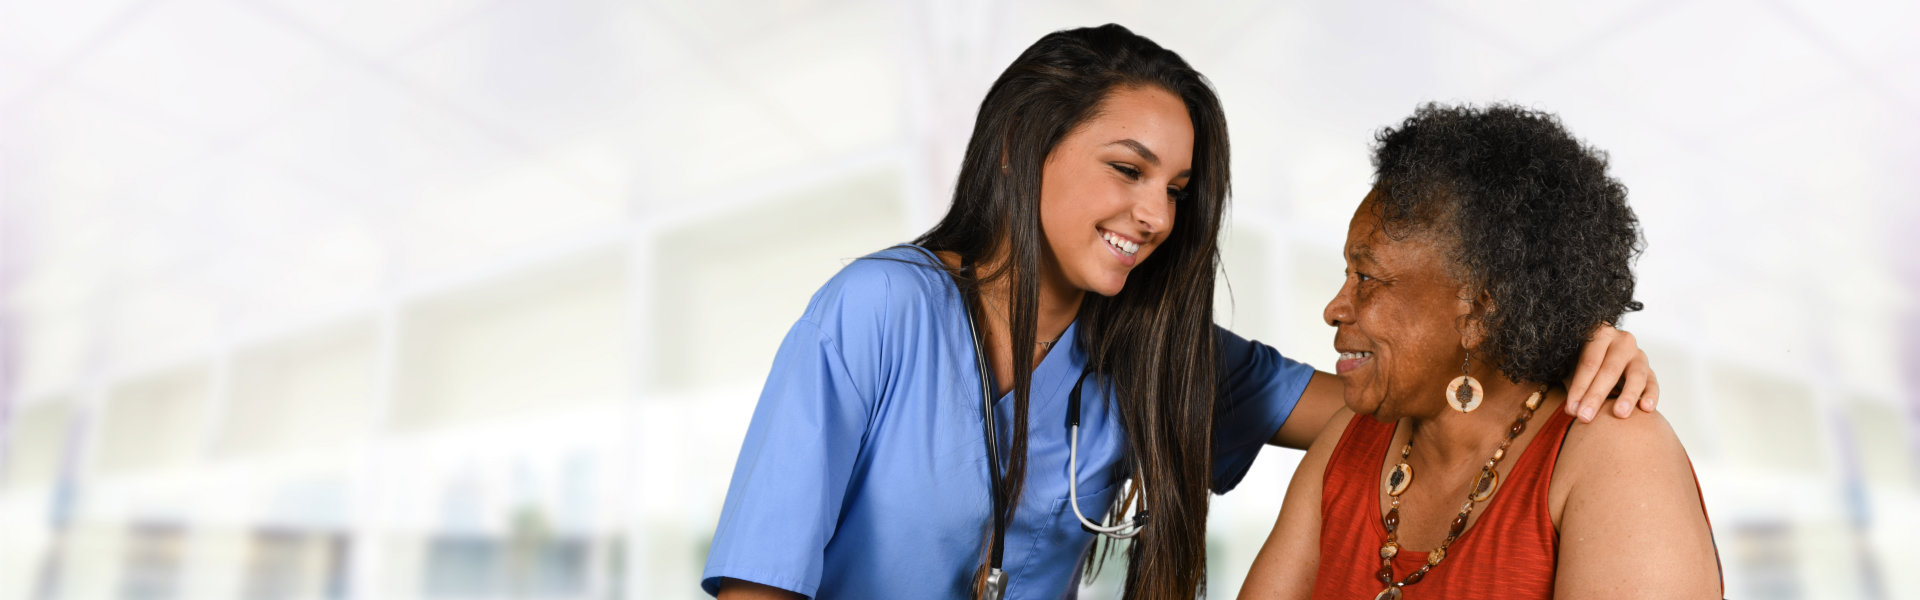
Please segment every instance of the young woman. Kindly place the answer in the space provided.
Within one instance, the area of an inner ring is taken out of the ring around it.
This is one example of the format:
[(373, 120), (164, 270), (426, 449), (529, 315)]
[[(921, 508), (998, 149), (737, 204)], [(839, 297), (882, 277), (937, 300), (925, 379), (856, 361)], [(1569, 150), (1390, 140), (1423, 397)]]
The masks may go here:
[[(1265, 442), (1305, 448), (1342, 401), (1339, 380), (1214, 326), (1212, 314), (1217, 233), (1228, 192), (1228, 147), (1223, 112), (1207, 81), (1175, 54), (1116, 25), (1051, 33), (1026, 50), (992, 86), (980, 109), (949, 214), (914, 244), (887, 249), (848, 265), (816, 294), (781, 346), (744, 442), (703, 576), (702, 588), (723, 598), (1059, 597), (1073, 590), (1096, 535), (1131, 538), (1125, 591), (1130, 598), (1192, 598), (1204, 578), (1207, 492), (1231, 490)], [(1601, 326), (1579, 381), (1597, 380), (1595, 406), (1625, 371), (1621, 408), (1656, 395), (1644, 358), (1627, 335)]]

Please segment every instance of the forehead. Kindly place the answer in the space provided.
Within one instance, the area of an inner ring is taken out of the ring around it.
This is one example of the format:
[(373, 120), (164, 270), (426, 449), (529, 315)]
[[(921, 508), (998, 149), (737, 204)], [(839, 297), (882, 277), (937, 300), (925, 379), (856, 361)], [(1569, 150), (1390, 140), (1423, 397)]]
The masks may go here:
[(1445, 249), (1436, 235), (1418, 233), (1395, 236), (1388, 235), (1380, 217), (1381, 190), (1375, 188), (1362, 200), (1350, 222), (1344, 253), (1349, 261), (1370, 263), (1389, 267), (1401, 271), (1431, 271), (1436, 276), (1444, 276), (1447, 271)]
[(1379, 189), (1375, 187), (1362, 199), (1350, 221), (1345, 246), (1345, 252), (1350, 259), (1376, 258), (1376, 248), (1395, 243), (1383, 233), (1378, 211)]
[(1103, 100), (1096, 114), (1071, 135), (1084, 143), (1100, 145), (1122, 139), (1137, 140), (1161, 157), (1181, 163), (1190, 162), (1194, 136), (1193, 127), (1184, 102), (1172, 93), (1158, 86), (1132, 86), (1115, 89)]

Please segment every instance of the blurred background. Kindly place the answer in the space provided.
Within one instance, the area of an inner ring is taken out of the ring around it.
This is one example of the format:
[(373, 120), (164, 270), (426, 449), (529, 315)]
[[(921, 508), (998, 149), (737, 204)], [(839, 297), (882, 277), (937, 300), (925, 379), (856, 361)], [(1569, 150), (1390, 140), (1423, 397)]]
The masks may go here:
[[(1910, 2), (1663, 0), (1631, 2), (993, 2), (354, 0), (17, 0), (0, 3), (0, 598), (511, 599), (692, 598), (732, 466), (775, 347), (814, 289), (850, 259), (916, 235), (943, 213), (976, 107), (992, 79), (1026, 46), (1050, 30), (1118, 21), (1182, 54), (1216, 84), (1230, 117), (1236, 177), (1218, 316), (1225, 325), (1326, 369), (1335, 357), (1319, 311), (1340, 283), (1345, 222), (1369, 185), (1369, 135), (1427, 101), (1513, 101), (1557, 112), (1574, 132), (1609, 152), (1646, 229), (1640, 293), (1648, 309), (1624, 320), (1656, 362), (1670, 418), (1698, 467), (1732, 598), (1912, 598), (1895, 576), (1920, 526), (1915, 427), (1920, 390), (1920, 70), (1920, 5)], [(1211, 597), (1232, 597), (1270, 525), (1299, 452), (1268, 448), (1240, 489), (1216, 500), (1209, 535)], [(1086, 597), (1112, 597), (1117, 575), (1092, 580)]]

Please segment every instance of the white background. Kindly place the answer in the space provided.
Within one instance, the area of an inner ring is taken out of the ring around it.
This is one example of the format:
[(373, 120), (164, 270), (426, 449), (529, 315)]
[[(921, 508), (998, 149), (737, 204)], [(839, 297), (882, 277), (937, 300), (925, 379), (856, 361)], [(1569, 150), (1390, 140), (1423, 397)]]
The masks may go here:
[[(1648, 308), (1624, 320), (1652, 355), (1665, 388), (1663, 407), (1697, 464), (1733, 598), (1897, 597), (1895, 572), (1920, 528), (1914, 425), (1920, 390), (1920, 193), (1920, 5), (1902, 1), (1392, 2), (605, 2), (286, 0), (22, 0), (0, 3), (0, 598), (692, 598), (733, 460), (774, 348), (812, 291), (848, 259), (917, 235), (943, 212), (977, 104), (995, 75), (1027, 45), (1051, 30), (1118, 21), (1180, 53), (1213, 80), (1228, 111), (1236, 174), (1220, 320), (1324, 369), (1334, 355), (1319, 310), (1338, 286), (1345, 221), (1369, 183), (1369, 135), (1427, 101), (1514, 101), (1559, 113), (1574, 132), (1609, 153), (1647, 232), (1639, 295)], [(1216, 501), (1209, 536), (1211, 596), (1231, 597), (1272, 520), (1298, 452), (1269, 449), (1239, 490)]]

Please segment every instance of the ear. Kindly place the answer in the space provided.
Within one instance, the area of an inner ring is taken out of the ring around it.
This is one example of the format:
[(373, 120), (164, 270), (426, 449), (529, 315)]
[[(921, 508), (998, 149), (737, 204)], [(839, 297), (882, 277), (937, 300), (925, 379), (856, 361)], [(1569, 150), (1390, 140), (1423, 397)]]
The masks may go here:
[(1457, 294), (1455, 326), (1464, 347), (1470, 349), (1477, 348), (1488, 338), (1487, 319), (1497, 308), (1489, 293), (1474, 290), (1466, 286), (1462, 286)]

